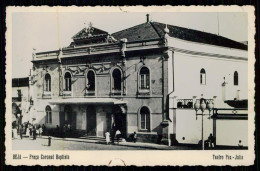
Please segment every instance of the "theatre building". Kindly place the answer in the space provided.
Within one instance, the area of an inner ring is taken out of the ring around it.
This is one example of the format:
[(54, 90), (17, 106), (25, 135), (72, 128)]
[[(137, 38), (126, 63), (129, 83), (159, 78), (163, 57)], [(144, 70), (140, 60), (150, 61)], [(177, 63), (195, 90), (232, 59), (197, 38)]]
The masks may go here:
[[(62, 128), (64, 124), (70, 124), (72, 129), (81, 135), (103, 137), (105, 133), (113, 128), (120, 130), (124, 138), (137, 131), (138, 141), (153, 142), (169, 141), (176, 136), (177, 124), (176, 116), (178, 112), (177, 104), (181, 106), (185, 104), (193, 107), (195, 100), (201, 97), (213, 100), (219, 104), (224, 104), (224, 100), (233, 99), (237, 97), (247, 99), (247, 46), (243, 44), (217, 35), (150, 21), (148, 16), (145, 23), (112, 34), (90, 25), (73, 36), (73, 42), (67, 47), (53, 51), (33, 53), (33, 75), (31, 79), (34, 96), (34, 107), (37, 112), (36, 123), (45, 124), (46, 128), (53, 129), (58, 125)], [(228, 83), (224, 89), (223, 82)], [(232, 83), (235, 76), (236, 82)]]

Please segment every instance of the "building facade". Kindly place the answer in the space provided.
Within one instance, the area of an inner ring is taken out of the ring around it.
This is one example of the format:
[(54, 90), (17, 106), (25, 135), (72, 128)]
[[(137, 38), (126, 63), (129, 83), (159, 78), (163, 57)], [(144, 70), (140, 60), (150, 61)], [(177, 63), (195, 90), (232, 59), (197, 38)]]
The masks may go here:
[(182, 109), (192, 109), (196, 100), (202, 97), (213, 102), (215, 106), (225, 106), (224, 101), (230, 99), (247, 99), (247, 46), (223, 37), (207, 33), (150, 21), (148, 17), (145, 23), (111, 34), (90, 25), (88, 28), (84, 28), (73, 37), (73, 41), (68, 47), (53, 51), (33, 53), (33, 73), (31, 79), (34, 103), (36, 114), (36, 123), (43, 124), (49, 129), (54, 129), (57, 125), (62, 128), (65, 124), (69, 124), (75, 130), (82, 135), (103, 137), (107, 131), (120, 130), (124, 139), (134, 132), (137, 132), (139, 141), (152, 142), (163, 142), (169, 144), (173, 141), (181, 141), (177, 134), (183, 129), (186, 121), (182, 114), (179, 118)]
[(29, 82), (29, 77), (24, 77), (26, 78), (13, 78), (12, 81), (12, 121), (16, 123), (17, 125), (21, 124), (25, 122), (32, 122), (31, 112), (32, 104), (33, 106), (32, 95), (30, 89), (30, 84), (29, 86), (30, 80)]

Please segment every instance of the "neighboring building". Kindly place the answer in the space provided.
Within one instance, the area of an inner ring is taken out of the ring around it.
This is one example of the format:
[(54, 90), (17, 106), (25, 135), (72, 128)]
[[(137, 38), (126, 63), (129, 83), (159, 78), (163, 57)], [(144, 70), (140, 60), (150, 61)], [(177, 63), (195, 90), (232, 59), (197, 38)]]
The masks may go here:
[[(31, 98), (30, 94), (29, 77), (24, 77), (26, 78), (13, 78), (12, 81), (12, 119), (18, 123), (20, 122), (23, 123), (29, 121), (31, 117), (30, 117), (29, 113), (31, 106), (31, 102), (30, 104)], [(21, 117), (20, 121), (17, 116), (21, 116)], [(19, 114), (21, 115), (18, 115)]]
[[(193, 107), (197, 99), (204, 98), (209, 102), (213, 102), (215, 107), (228, 107), (224, 100), (247, 99), (247, 46), (238, 42), (216, 35), (199, 31), (164, 24), (156, 22), (150, 22), (148, 15), (147, 22), (109, 35), (107, 32), (91, 26), (83, 29), (73, 37), (73, 41), (68, 47), (53, 51), (33, 53), (33, 69), (32, 84), (36, 114), (36, 123), (45, 124), (47, 128), (54, 128), (58, 125), (62, 127), (66, 124), (70, 124), (72, 128), (88, 136), (102, 136), (113, 127), (120, 130), (125, 139), (136, 130), (138, 136), (138, 141), (170, 143), (176, 141), (183, 143), (198, 143), (201, 133), (197, 133), (200, 123), (195, 118), (195, 111)], [(213, 131), (212, 120), (208, 124), (205, 136)]]

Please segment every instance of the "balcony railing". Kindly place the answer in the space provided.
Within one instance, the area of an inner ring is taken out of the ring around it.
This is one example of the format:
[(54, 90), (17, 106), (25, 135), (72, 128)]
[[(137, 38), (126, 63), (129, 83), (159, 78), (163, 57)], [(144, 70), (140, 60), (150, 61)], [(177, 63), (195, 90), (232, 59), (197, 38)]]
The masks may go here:
[[(194, 99), (196, 100), (192, 99), (177, 99), (177, 108), (194, 108), (194, 104), (197, 102), (200, 103), (198, 102), (202, 99)], [(214, 100), (212, 99), (204, 99), (206, 102), (206, 104), (210, 103), (214, 103)]]

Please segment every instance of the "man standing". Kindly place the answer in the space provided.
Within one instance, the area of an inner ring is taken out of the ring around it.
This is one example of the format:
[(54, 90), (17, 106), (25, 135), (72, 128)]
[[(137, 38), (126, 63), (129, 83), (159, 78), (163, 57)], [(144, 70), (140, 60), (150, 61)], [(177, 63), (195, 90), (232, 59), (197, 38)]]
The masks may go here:
[(23, 137), (22, 133), (23, 135), (23, 125), (20, 125), (20, 128), (19, 130), (21, 141)]
[(33, 126), (33, 140), (36, 140), (36, 126)]

